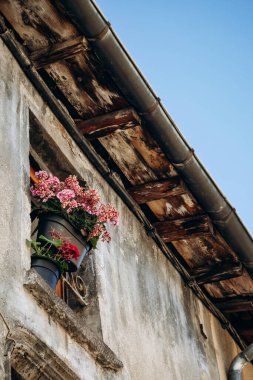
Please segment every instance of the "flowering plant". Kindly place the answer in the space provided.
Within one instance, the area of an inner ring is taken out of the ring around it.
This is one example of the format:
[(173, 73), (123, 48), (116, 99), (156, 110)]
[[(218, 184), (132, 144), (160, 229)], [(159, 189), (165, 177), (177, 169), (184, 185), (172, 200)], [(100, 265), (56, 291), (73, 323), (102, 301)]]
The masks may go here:
[(116, 209), (110, 203), (106, 204), (100, 203), (100, 197), (97, 190), (81, 186), (76, 176), (72, 175), (68, 176), (64, 181), (60, 181), (59, 178), (47, 173), (46, 171), (39, 171), (34, 174), (38, 180), (31, 188), (31, 194), (35, 201), (35, 209), (44, 212), (51, 212), (62, 215), (76, 228), (85, 236), (94, 249), (100, 237), (102, 238), (102, 241), (111, 242), (111, 237), (106, 228), (107, 223), (117, 226), (119, 222), (119, 215)]
[(27, 240), (28, 245), (34, 249), (36, 255), (49, 257), (50, 258), (58, 263), (61, 273), (68, 271), (69, 267), (68, 262), (73, 259), (77, 260), (80, 255), (80, 252), (76, 246), (72, 244), (66, 239), (58, 232), (51, 228), (50, 234), (53, 239), (49, 239), (43, 235), (39, 236), (38, 241), (34, 240)]

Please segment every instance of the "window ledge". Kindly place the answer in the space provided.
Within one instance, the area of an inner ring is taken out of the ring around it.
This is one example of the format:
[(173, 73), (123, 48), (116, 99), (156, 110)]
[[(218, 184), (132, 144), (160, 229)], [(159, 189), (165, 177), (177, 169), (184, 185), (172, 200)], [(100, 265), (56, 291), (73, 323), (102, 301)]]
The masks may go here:
[(118, 370), (123, 367), (122, 363), (108, 346), (102, 341), (89, 329), (85, 326), (83, 321), (72, 311), (64, 301), (57, 296), (49, 286), (34, 269), (28, 270), (24, 285), (24, 287), (30, 292), (40, 306), (51, 316), (53, 320), (61, 325), (73, 339), (90, 353), (93, 357), (102, 367), (114, 370)]

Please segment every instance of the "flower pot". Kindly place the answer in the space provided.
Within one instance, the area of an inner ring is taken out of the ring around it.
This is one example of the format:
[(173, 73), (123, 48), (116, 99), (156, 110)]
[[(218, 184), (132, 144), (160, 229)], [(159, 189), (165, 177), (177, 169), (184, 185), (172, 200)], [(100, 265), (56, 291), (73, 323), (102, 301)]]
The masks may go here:
[(39, 215), (38, 234), (37, 236), (43, 235), (51, 240), (50, 230), (54, 229), (62, 234), (70, 243), (74, 245), (79, 249), (80, 255), (77, 260), (72, 259), (69, 263), (69, 272), (76, 271), (80, 266), (85, 256), (87, 256), (91, 248), (91, 244), (84, 239), (81, 234), (75, 229), (73, 227), (68, 221), (61, 216), (56, 214), (51, 213), (47, 213)]
[(32, 255), (31, 258), (31, 267), (35, 269), (38, 273), (48, 284), (52, 289), (56, 288), (57, 281), (59, 280), (60, 276), (60, 268), (57, 262), (56, 262), (50, 258), (45, 256), (36, 255)]

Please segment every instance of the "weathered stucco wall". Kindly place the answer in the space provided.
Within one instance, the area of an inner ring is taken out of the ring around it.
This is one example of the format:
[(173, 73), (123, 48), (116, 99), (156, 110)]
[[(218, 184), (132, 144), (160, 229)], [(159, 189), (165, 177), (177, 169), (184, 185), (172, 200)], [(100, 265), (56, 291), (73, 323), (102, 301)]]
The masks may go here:
[[(229, 334), (221, 328), (220, 324), (183, 283), (179, 275), (153, 242), (147, 235), (140, 224), (114, 192), (92, 166), (68, 135), (27, 79), (6, 47), (0, 42), (1, 59), (0, 74), (0, 126), (1, 130), (0, 151), (1, 178), (0, 217), (1, 246), (0, 263), (1, 276), (0, 299), (0, 370), (3, 374), (4, 356), (3, 347), (8, 330), (21, 326), (32, 332), (50, 347), (81, 379), (88, 380), (100, 379), (163, 380), (225, 380), (227, 370), (233, 358), (239, 350)], [(112, 231), (113, 241), (109, 246), (101, 242), (95, 254), (98, 288), (98, 293), (102, 327), (103, 340), (115, 353), (123, 363), (123, 369), (115, 373), (104, 369), (96, 363), (89, 353), (72, 339), (62, 327), (50, 319), (45, 311), (37, 305), (34, 299), (23, 287), (25, 276), (30, 267), (30, 252), (25, 243), (25, 239), (30, 237), (29, 159), (29, 108), (45, 130), (54, 140), (63, 157), (72, 164), (89, 185), (98, 189), (103, 195), (104, 200), (109, 201), (120, 210), (121, 222), (117, 230)]]

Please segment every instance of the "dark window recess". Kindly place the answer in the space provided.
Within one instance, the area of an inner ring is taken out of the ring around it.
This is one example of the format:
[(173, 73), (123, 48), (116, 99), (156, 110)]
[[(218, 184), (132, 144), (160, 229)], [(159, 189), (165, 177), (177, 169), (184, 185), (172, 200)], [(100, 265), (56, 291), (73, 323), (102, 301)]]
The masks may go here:
[(13, 367), (11, 367), (11, 380), (24, 380), (23, 377), (22, 377), (17, 373)]
[[(97, 293), (97, 289), (95, 257), (93, 251), (86, 257), (85, 257), (81, 266), (76, 272), (62, 276), (55, 293), (62, 298), (68, 305), (72, 309), (82, 318), (87, 326), (96, 334), (102, 336), (101, 327), (100, 314)], [(46, 132), (43, 127), (38, 121), (33, 114), (30, 114), (30, 164), (32, 169), (36, 170), (45, 170), (49, 171), (63, 180), (70, 174), (78, 175), (73, 165), (67, 159), (50, 136)], [(34, 232), (32, 239), (36, 238), (36, 233), (37, 220), (32, 221), (32, 232)]]

